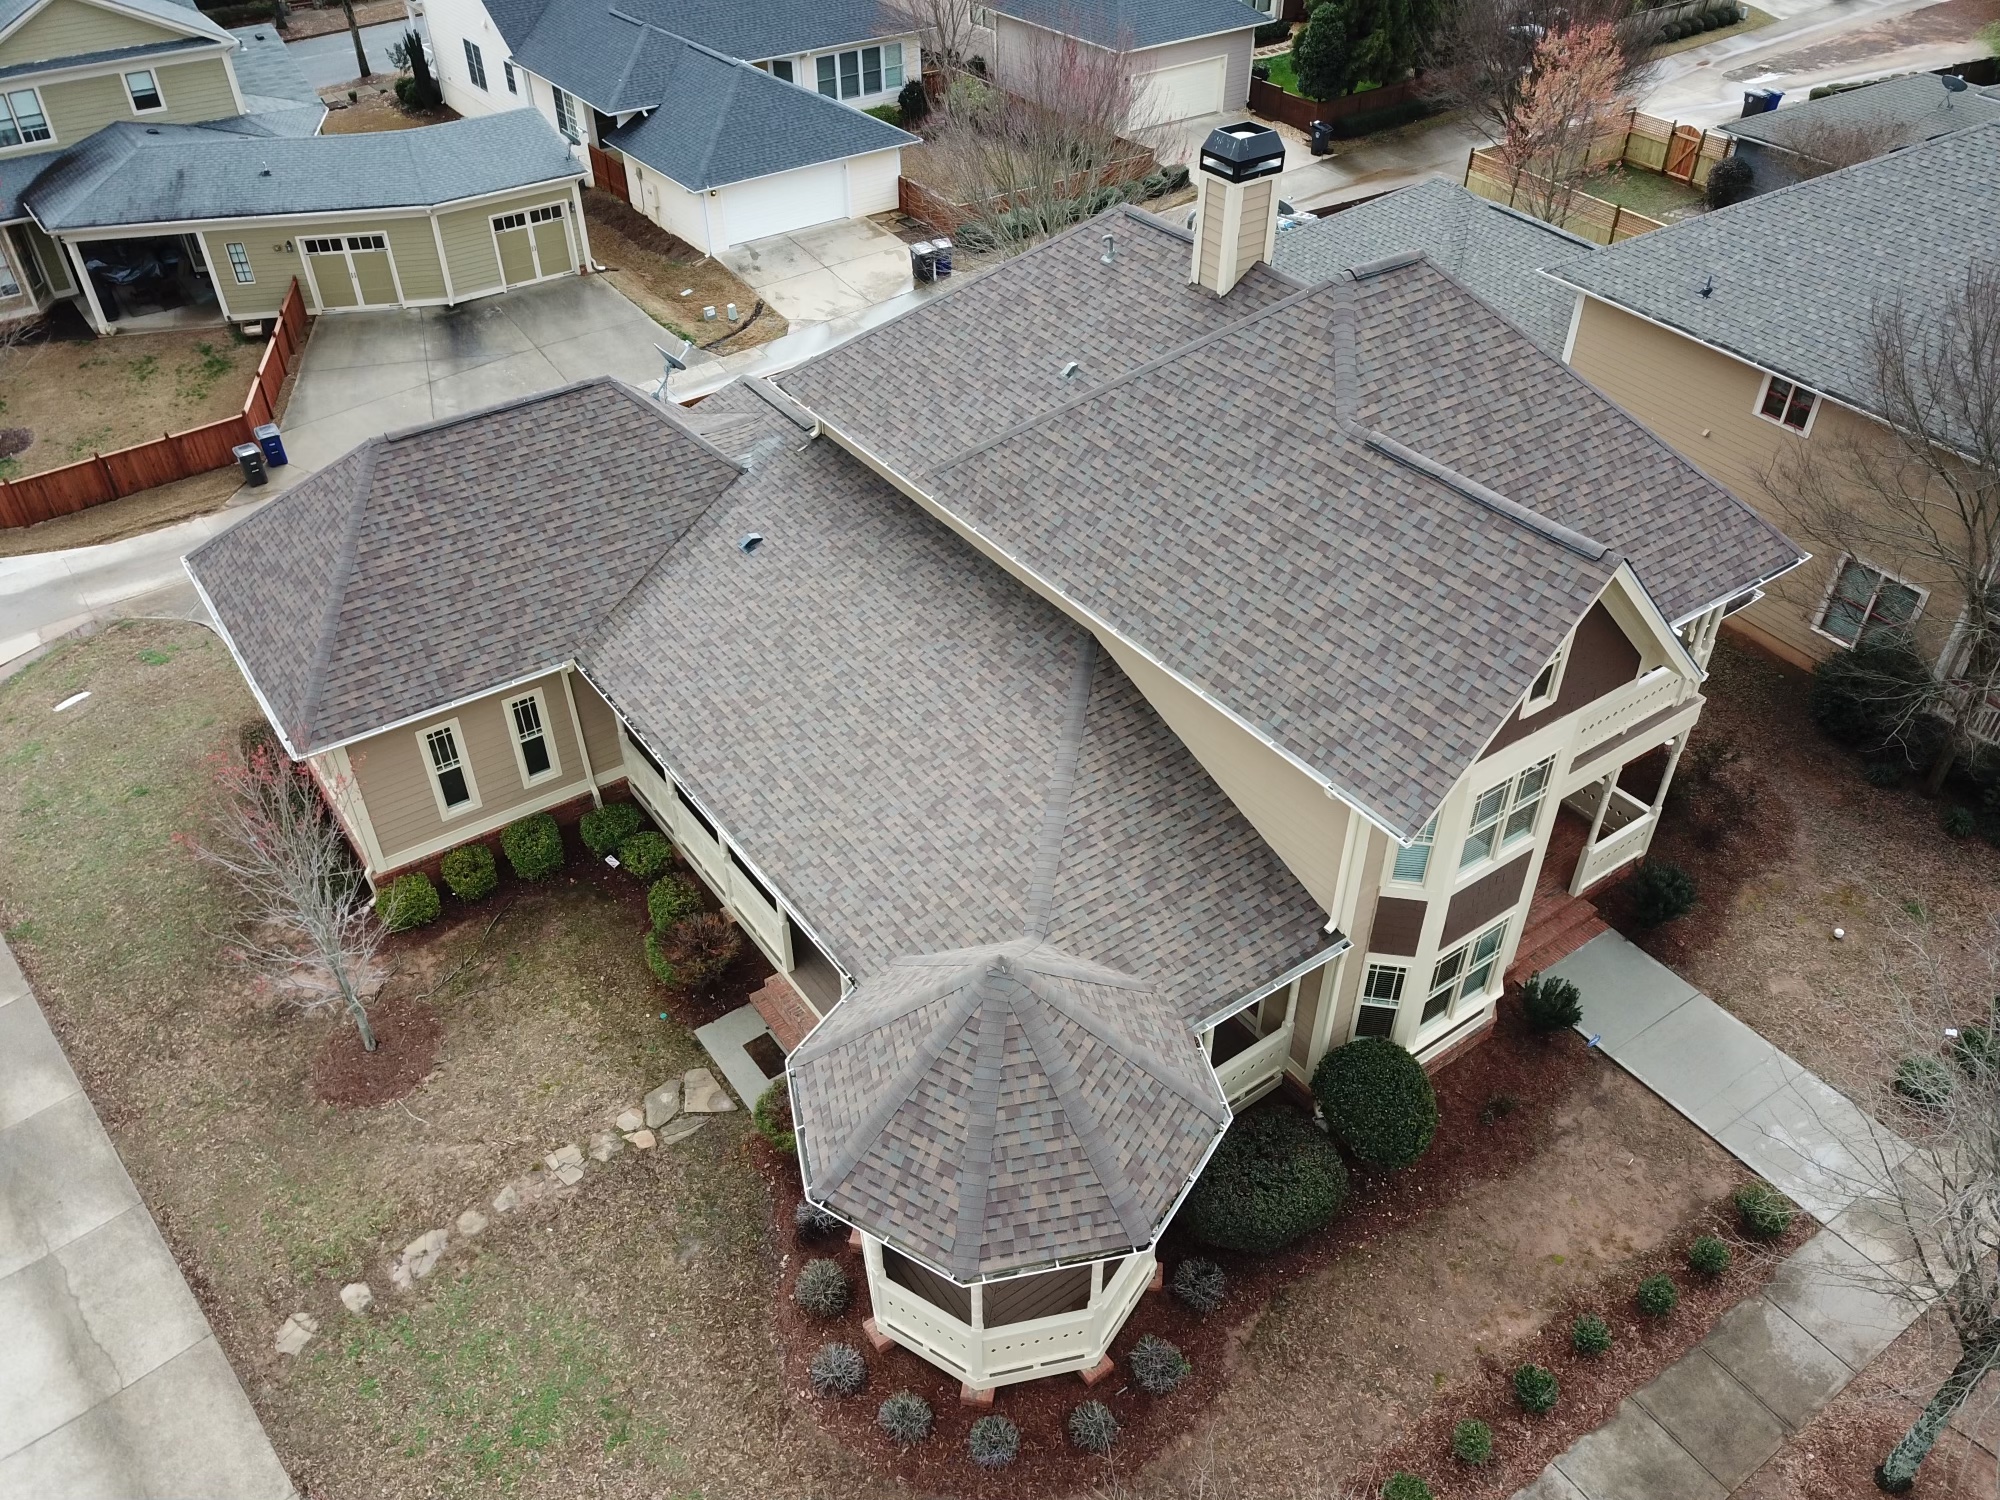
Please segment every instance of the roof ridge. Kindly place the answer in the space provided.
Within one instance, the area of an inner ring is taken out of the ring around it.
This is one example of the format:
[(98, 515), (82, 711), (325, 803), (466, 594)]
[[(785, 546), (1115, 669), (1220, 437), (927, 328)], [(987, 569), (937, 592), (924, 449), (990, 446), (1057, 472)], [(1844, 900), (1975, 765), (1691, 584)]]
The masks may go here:
[[(966, 1112), (966, 1131), (954, 1169), (953, 1183), (958, 1201), (951, 1244), (952, 1269), (959, 1273), (976, 1277), (984, 1238), (986, 1206), (990, 1190), (997, 1110), (974, 1108)], [(1006, 1017), (1013, 1010), (994, 972), (1000, 961), (996, 959), (986, 972), (986, 983), (976, 986), (981, 1001), (971, 1023), (977, 1026), (973, 1065), (974, 1091), (985, 1085), (996, 1090), (1003, 1071), (1006, 1047)]]
[(1113, 1036), (1098, 1018), (1059, 999), (1053, 992), (1041, 994), (1042, 1000), (1066, 1019), (1099, 1040), (1119, 1051), (1127, 1060), (1144, 1064), (1147, 1073), (1213, 1118), (1218, 1118), (1213, 1108), (1219, 1098), (1186, 1087), (1183, 1080), (1175, 1076), (1168, 1063), (1143, 1044), (1122, 1036)]
[(1027, 935), (1037, 940), (1046, 940), (1051, 919), (1056, 877), (1058, 873), (1097, 666), (1097, 640), (1080, 626), (1081, 644), (1072, 669), (1065, 714), (1043, 808), (1042, 825), (1032, 866), (1026, 905)]
[(351, 488), (350, 505), (336, 562), (329, 580), (330, 587), (307, 678), (309, 693), (301, 708), (296, 742), (301, 745), (311, 743), (311, 731), (324, 695), (326, 680), (347, 588), (352, 581), (363, 518), (367, 511), (367, 498), (377, 456), (387, 439), (379, 437), (370, 440), (363, 448), (358, 473)]
[(1600, 561), (1610, 553), (1611, 548), (1524, 505), (1375, 430), (1368, 430), (1362, 438), (1366, 446), (1437, 481), (1491, 511), (1512, 520), (1552, 542), (1591, 561)]

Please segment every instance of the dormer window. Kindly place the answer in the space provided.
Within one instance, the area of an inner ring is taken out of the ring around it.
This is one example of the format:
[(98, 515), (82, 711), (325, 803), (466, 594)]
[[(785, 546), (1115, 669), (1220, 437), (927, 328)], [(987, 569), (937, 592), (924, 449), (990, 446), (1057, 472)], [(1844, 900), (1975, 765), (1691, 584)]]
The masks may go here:
[(36, 90), (30, 88), (0, 94), (0, 149), (51, 140), (52, 134)]
[(1567, 640), (1540, 672), (1525, 697), (1521, 712), (1523, 717), (1533, 714), (1553, 703), (1560, 692), (1570, 643)]
[(126, 89), (135, 113), (146, 113), (160, 110), (165, 107), (163, 98), (159, 90), (156, 77), (152, 70), (137, 70), (123, 74)]

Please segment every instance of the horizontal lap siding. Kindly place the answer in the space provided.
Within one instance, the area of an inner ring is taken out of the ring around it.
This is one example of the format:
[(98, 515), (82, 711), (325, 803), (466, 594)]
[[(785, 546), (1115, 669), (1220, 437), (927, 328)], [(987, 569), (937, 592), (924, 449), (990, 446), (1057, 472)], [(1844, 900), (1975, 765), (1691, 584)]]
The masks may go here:
[(898, 205), (898, 186), (900, 175), (900, 149), (849, 159), (847, 163), (850, 216), (861, 217), (896, 209)]
[(569, 183), (548, 185), (474, 207), (445, 211), (437, 217), (451, 271), (453, 295), (457, 300), (502, 289), (501, 275), (493, 240), (490, 219), (500, 214), (556, 202), (562, 202), (566, 219), (573, 213)]
[[(233, 317), (276, 314), (293, 278), (299, 279), (302, 295), (311, 300), (297, 252), (284, 248), (292, 232), (279, 225), (249, 226), (203, 232), (202, 237), (222, 295)], [(255, 281), (248, 284), (237, 282), (226, 248), (231, 242), (243, 245)]]
[(403, 298), (407, 302), (431, 302), (444, 300), (447, 292), (429, 217), (415, 219), (388, 220), (376, 226), (386, 232), (400, 280)]
[[(96, 76), (39, 85), (40, 96), (58, 147), (73, 146), (112, 122), (135, 119), (122, 83), (116, 76)], [(41, 149), (50, 149), (45, 142)]]
[(0, 48), (0, 66), (9, 66), (132, 46), (146, 45), (183, 38), (187, 34), (75, 0), (57, 0), (25, 23)]
[[(406, 301), (443, 301), (446, 292), (428, 217), (375, 217), (356, 215), (315, 221), (283, 220), (254, 221), (201, 232), (231, 314), (238, 317), (275, 313), (292, 278), (297, 277), (309, 301), (312, 292), (300, 264), (299, 241), (313, 238), (381, 232), (388, 238)], [(231, 242), (243, 244), (255, 279), (251, 284), (237, 283), (225, 248)]]
[(196, 123), (233, 117), (238, 113), (235, 94), (231, 87), (228, 67), (223, 59), (216, 57), (180, 64), (160, 66), (156, 72), (166, 107), (163, 115), (148, 115), (148, 121), (163, 118), (175, 123)]

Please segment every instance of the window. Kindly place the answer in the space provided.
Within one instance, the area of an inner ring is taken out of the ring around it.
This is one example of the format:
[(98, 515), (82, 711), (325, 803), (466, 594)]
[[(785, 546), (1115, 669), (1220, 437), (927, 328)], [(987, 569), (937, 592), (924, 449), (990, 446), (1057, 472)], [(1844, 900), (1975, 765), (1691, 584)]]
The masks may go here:
[(564, 90), (552, 87), (552, 95), (558, 128), (565, 138), (573, 144), (581, 144), (582, 138), (577, 121), (577, 114), (574, 101)]
[(5, 255), (4, 250), (0, 250), (0, 298), (12, 298), (20, 295), (21, 287), (10, 266)]
[(789, 59), (778, 59), (770, 62), (770, 71), (775, 78), (788, 83), (795, 82), (793, 62)]
[(1566, 641), (1538, 675), (1527, 694), (1522, 707), (1522, 716), (1533, 713), (1553, 702), (1560, 691), (1570, 643)]
[(903, 45), (899, 42), (884, 44), (881, 49), (882, 59), (882, 88), (887, 91), (900, 91), (904, 83)]
[(1493, 857), (1532, 836), (1553, 764), (1552, 757), (1522, 772), (1518, 777), (1482, 792), (1474, 806), (1471, 823), (1462, 852), (1461, 870)]
[(382, 251), (387, 249), (385, 234), (376, 234), (354, 235), (346, 237), (346, 245), (351, 250), (362, 251), (373, 250)]
[(488, 89), (487, 75), (484, 66), (481, 48), (469, 39), (463, 39), (463, 46), (469, 76), (473, 84), (483, 91)]
[(1424, 827), (1410, 846), (1398, 849), (1391, 878), (1402, 882), (1421, 884), (1426, 878), (1436, 831), (1435, 815)]
[(1476, 937), (1445, 954), (1434, 967), (1429, 993), (1422, 1012), (1420, 1025), (1428, 1025), (1443, 1016), (1460, 1014), (1467, 1004), (1475, 1005), (1482, 999), (1494, 973), (1508, 923), (1502, 921)]
[(0, 148), (51, 140), (52, 134), (37, 93), (33, 88), (0, 94)]
[(134, 111), (142, 113), (164, 109), (164, 101), (160, 93), (154, 73), (150, 69), (124, 73), (124, 82)]
[(1843, 559), (1818, 621), (1820, 631), (1847, 645), (1876, 644), (1898, 635), (1917, 615), (1925, 598), (1923, 591), (1848, 556)]
[(861, 53), (857, 50), (839, 54), (840, 96), (844, 98), (857, 97), (861, 92)]
[(832, 53), (816, 58), (817, 91), (825, 96), (835, 98), (839, 97), (836, 79), (836, 58)]
[(992, 29), (995, 24), (993, 11), (988, 7), (974, 3), (971, 7), (971, 24), (976, 27)]
[(815, 59), (817, 92), (828, 97), (846, 99), (901, 89), (905, 80), (902, 43), (891, 43), (821, 56)]
[(1408, 969), (1399, 965), (1370, 963), (1365, 972), (1354, 1025), (1354, 1036), (1392, 1036)]
[(420, 737), (441, 814), (447, 817), (478, 806), (476, 787), (462, 758), (458, 724), (453, 720), (421, 732)]
[(239, 242), (228, 242), (224, 247), (237, 284), (254, 284), (255, 278), (245, 245)]
[(1792, 382), (1772, 375), (1768, 380), (1759, 408), (1759, 414), (1765, 418), (1802, 433), (1808, 429), (1817, 401), (1817, 396)]
[(518, 95), (519, 89), (515, 70), (510, 60), (503, 60), (503, 75), (506, 88), (510, 95)]
[(559, 763), (545, 725), (543, 696), (539, 690), (508, 701), (506, 710), (523, 784), (530, 785), (561, 773)]

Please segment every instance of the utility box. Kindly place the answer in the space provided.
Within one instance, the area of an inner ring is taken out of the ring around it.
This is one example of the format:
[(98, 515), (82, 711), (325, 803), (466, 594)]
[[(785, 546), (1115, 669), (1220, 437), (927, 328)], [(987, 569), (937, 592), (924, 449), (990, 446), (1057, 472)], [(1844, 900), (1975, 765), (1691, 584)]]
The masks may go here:
[(257, 425), (253, 430), (253, 436), (264, 457), (266, 465), (271, 468), (285, 466), (289, 461), (282, 443), (279, 426), (273, 422)]
[(232, 453), (241, 470), (245, 483), (253, 487), (265, 485), (268, 479), (263, 449), (257, 443), (246, 443), (233, 446)]
[(1331, 153), (1333, 138), (1332, 122), (1323, 120), (1313, 120), (1310, 124), (1310, 148), (1312, 156), (1323, 157)]

